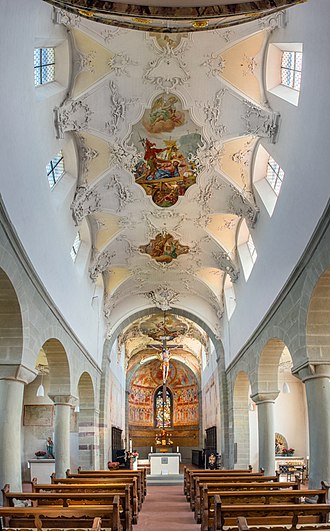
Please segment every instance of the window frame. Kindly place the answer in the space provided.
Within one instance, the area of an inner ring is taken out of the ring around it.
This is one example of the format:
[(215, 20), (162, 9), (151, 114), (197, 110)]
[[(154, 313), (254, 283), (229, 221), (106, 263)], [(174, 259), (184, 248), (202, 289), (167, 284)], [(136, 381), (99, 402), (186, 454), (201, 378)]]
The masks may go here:
[(78, 230), (74, 241), (71, 247), (70, 251), (70, 255), (73, 262), (74, 264), (76, 261), (77, 257), (81, 244), (81, 242), (80, 231)]
[[(55, 186), (61, 179), (65, 173), (64, 157), (63, 152), (61, 149), (49, 162), (46, 167), (48, 183), (52, 191)], [(55, 171), (58, 166), (61, 162), (63, 165), (63, 170), (61, 174), (57, 179), (56, 177), (56, 173)], [(50, 170), (48, 172), (48, 166), (51, 166)], [(52, 177), (52, 181), (51, 183), (50, 176)], [(53, 162), (56, 161), (55, 163)]]
[[(278, 198), (283, 182), (283, 180), (285, 175), (284, 171), (276, 161), (270, 154), (269, 157), (267, 164), (266, 177), (265, 175), (266, 180)], [(271, 169), (272, 175), (275, 179), (274, 184), (272, 184), (269, 173), (269, 168)], [(277, 170), (273, 165), (273, 164), (277, 166)], [(278, 188), (278, 183), (280, 183), (279, 187)]]
[[(34, 86), (37, 87), (46, 85), (55, 81), (55, 47), (35, 47), (34, 50)], [(43, 62), (44, 58), (43, 59), (43, 54), (44, 50), (51, 50), (53, 55), (52, 62)], [(39, 62), (40, 63), (36, 64), (36, 54), (37, 50), (39, 53)], [(37, 81), (36, 70), (38, 73), (39, 82)], [(47, 74), (44, 77), (44, 71)], [(42, 80), (46, 77), (46, 81)], [(49, 76), (52, 79), (48, 79)]]
[[(302, 61), (302, 51), (290, 50), (283, 50), (282, 52), (281, 69), (281, 83), (282, 85), (298, 92), (300, 92), (301, 88)], [(285, 54), (292, 54), (294, 59), (293, 62), (293, 68), (288, 67), (283, 65)], [(283, 75), (284, 71), (293, 73), (293, 81), (292, 85), (283, 81)], [(296, 68), (297, 64), (297, 54), (301, 55), (301, 69)], [(297, 88), (296, 89), (295, 84), (296, 74), (298, 73), (300, 74), (299, 87)]]
[[(157, 422), (157, 406), (156, 402), (159, 395), (162, 395), (163, 391), (163, 385), (161, 385), (155, 390), (154, 399), (154, 407), (153, 411), (154, 415), (154, 427), (158, 429), (164, 428), (163, 427), (163, 425), (158, 427)], [(171, 429), (173, 426), (173, 394), (169, 387), (167, 385), (166, 388), (166, 394), (167, 392), (170, 400), (170, 424), (169, 426), (165, 426), (165, 429)]]

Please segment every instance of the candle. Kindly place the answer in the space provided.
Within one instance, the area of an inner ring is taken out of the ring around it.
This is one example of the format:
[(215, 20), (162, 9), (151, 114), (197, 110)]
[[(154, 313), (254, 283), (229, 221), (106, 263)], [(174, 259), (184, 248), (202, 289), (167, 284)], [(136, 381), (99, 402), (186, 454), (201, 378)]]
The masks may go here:
[(179, 453), (179, 446), (177, 446), (177, 450), (176, 448), (177, 453)]
[(129, 442), (129, 451), (132, 452), (132, 439), (130, 439)]
[(151, 446), (150, 451), (152, 454), (153, 452), (153, 446)]

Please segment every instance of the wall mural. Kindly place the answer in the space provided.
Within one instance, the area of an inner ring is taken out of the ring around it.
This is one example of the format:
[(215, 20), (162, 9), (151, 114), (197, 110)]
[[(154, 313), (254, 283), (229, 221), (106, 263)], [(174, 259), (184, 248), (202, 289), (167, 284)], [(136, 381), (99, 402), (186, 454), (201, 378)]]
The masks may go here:
[[(154, 396), (155, 392), (162, 383), (162, 369), (160, 360), (157, 359), (139, 368), (132, 380), (129, 398), (129, 425), (136, 426), (154, 427)], [(188, 367), (176, 360), (171, 360), (169, 369), (168, 386), (172, 392), (173, 400), (173, 427), (180, 426), (195, 426), (199, 424), (198, 384), (195, 377)]]
[(181, 245), (178, 240), (174, 238), (171, 234), (167, 233), (163, 234), (160, 233), (146, 245), (139, 246), (139, 251), (142, 253), (149, 254), (152, 258), (158, 262), (166, 263), (170, 263), (174, 259), (176, 259), (179, 255), (189, 253), (189, 247)]
[(195, 164), (191, 160), (191, 155), (196, 154), (198, 148), (201, 144), (201, 130), (190, 119), (188, 111), (184, 111), (179, 98), (171, 93), (167, 94), (163, 93), (154, 99), (150, 109), (146, 109), (141, 121), (133, 127), (131, 141), (136, 148), (140, 157), (137, 164), (133, 169), (135, 182), (143, 187), (147, 195), (151, 195), (155, 204), (161, 207), (169, 207), (174, 205), (180, 196), (184, 195), (187, 189), (196, 182), (197, 173)]

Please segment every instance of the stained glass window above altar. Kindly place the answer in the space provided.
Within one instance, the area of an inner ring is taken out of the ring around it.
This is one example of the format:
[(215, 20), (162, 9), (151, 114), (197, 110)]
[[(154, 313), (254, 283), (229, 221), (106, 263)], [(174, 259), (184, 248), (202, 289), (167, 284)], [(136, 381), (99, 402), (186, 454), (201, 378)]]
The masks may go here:
[(172, 401), (172, 397), (171, 393), (167, 387), (166, 391), (165, 400), (163, 404), (163, 387), (161, 387), (156, 391), (155, 402), (155, 427), (160, 428), (164, 427), (166, 428), (171, 426), (171, 417)]

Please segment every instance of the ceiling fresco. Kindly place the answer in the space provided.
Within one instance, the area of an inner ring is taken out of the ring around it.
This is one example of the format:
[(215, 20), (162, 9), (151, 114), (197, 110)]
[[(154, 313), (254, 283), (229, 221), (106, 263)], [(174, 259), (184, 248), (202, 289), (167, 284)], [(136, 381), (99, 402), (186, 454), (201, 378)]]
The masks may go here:
[[(90, 232), (91, 252), (88, 271), (91, 281), (104, 289), (104, 313), (109, 339), (122, 321), (140, 311), (157, 309), (193, 315), (219, 340), (222, 336), (224, 305), (224, 287), (229, 280), (234, 286), (241, 274), (236, 242), (242, 220), (250, 230), (257, 223), (259, 209), (252, 182), (254, 154), (259, 142), (275, 143), (280, 132), (280, 116), (276, 109), (271, 109), (264, 97), (264, 72), (269, 36), (286, 24), (285, 11), (275, 11), (290, 3), (283, 1), (269, 2), (265, 1), (254, 3), (266, 10), (273, 5), (275, 12), (247, 23), (208, 31), (161, 33), (154, 31), (135, 31), (98, 23), (96, 13), (106, 16), (105, 10), (85, 6), (85, 2), (71, 2), (71, 11), (55, 8), (54, 21), (67, 27), (72, 47), (72, 82), (66, 99), (54, 110), (56, 135), (64, 142), (73, 139), (76, 146), (78, 174), (75, 193), (71, 205), (72, 216), (77, 228), (86, 220)], [(138, 325), (134, 325), (124, 342), (128, 365), (133, 357), (139, 363), (139, 351), (147, 358), (151, 335), (145, 336)], [(196, 332), (197, 344), (186, 347), (183, 337), (194, 341), (190, 322), (185, 333), (176, 345), (185, 344), (184, 351), (196, 371), (200, 360), (199, 348), (206, 343), (202, 331)], [(222, 6), (225, 17), (239, 17), (243, 3), (236, 3), (231, 15), (227, 5)], [(91, 13), (91, 17), (80, 16), (74, 8), (79, 5)], [(53, 2), (63, 7), (65, 2)]]
[[(184, 196), (187, 189), (196, 182), (197, 174), (197, 169), (192, 159), (202, 143), (201, 134), (201, 129), (194, 124), (190, 118), (188, 112), (183, 110), (180, 100), (177, 95), (163, 93), (154, 99), (150, 108), (145, 111), (141, 121), (134, 127), (130, 141), (136, 148), (139, 154), (137, 163), (134, 169), (135, 182), (142, 186), (147, 195), (151, 196), (154, 203), (161, 207), (169, 207), (174, 205), (180, 196)], [(173, 83), (175, 79), (184, 79), (188, 75), (178, 63), (177, 67), (180, 72), (174, 72), (169, 61), (169, 70), (167, 74), (163, 62), (153, 68), (153, 77), (166, 76)], [(143, 152), (139, 153), (142, 146)]]
[(105, 24), (145, 31), (149, 30), (167, 33), (171, 32), (202, 31), (213, 29), (230, 27), (258, 18), (262, 18), (281, 9), (303, 2), (305, 0), (220, 0), (215, 4), (206, 0), (183, 0), (174, 4), (168, 0), (150, 0), (138, 1), (129, 3), (97, 0), (45, 0), (59, 8), (64, 8), (75, 17), (82, 17)]

